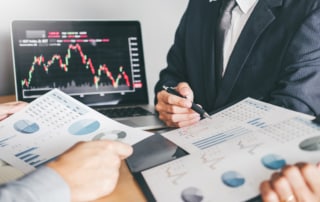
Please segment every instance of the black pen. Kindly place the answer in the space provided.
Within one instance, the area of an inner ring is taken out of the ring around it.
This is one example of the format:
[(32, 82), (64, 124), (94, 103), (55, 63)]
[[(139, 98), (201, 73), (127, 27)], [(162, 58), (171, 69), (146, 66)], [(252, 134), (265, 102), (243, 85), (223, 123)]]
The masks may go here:
[[(207, 112), (202, 108), (198, 105), (193, 102), (192, 103), (191, 109), (200, 114), (202, 117), (211, 119), (211, 118)], [(163, 89), (167, 91), (169, 93), (183, 98), (187, 98), (181, 95), (176, 91), (174, 87), (171, 87), (163, 86)]]

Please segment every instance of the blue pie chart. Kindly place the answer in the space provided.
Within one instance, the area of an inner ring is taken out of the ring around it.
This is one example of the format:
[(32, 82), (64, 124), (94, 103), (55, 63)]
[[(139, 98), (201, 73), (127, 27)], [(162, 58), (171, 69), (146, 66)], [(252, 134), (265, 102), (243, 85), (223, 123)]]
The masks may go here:
[(234, 188), (237, 187), (242, 186), (245, 182), (245, 178), (239, 173), (235, 171), (228, 171), (224, 173), (221, 178), (222, 178), (223, 183), (227, 186), (230, 187)]
[(28, 120), (20, 120), (14, 123), (14, 129), (19, 132), (26, 134), (31, 134), (37, 132), (40, 128), (38, 124)]
[(262, 163), (266, 168), (274, 170), (281, 169), (284, 165), (285, 167), (286, 163), (285, 159), (284, 159), (279, 155), (273, 154), (270, 154), (263, 156), (261, 160)]
[(85, 120), (81, 120), (74, 123), (68, 128), (69, 133), (71, 133), (73, 135), (77, 135), (77, 136), (90, 134), (91, 133), (95, 131), (100, 127), (100, 123), (97, 121), (96, 120), (84, 119)]

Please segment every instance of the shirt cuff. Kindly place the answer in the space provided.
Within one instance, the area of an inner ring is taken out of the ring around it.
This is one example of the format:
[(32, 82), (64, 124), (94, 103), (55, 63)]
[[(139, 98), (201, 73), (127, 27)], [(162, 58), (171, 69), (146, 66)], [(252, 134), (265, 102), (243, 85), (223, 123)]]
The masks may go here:
[(51, 202), (70, 202), (71, 198), (70, 193), (70, 188), (61, 176), (56, 172), (52, 169), (46, 166), (42, 166), (36, 170), (17, 180), (7, 184), (6, 187), (9, 191), (10, 195), (14, 196), (15, 195), (19, 196), (23, 196), (24, 200), (22, 201), (29, 201), (44, 202), (42, 201)]

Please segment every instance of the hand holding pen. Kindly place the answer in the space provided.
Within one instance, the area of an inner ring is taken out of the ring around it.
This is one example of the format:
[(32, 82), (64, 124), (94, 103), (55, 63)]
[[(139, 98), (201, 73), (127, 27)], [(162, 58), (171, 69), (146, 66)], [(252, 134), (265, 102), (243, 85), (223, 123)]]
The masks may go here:
[[(207, 118), (211, 119), (211, 118), (207, 112), (197, 104), (196, 105), (193, 101), (192, 104), (191, 109), (200, 114), (202, 118)], [(175, 87), (171, 87), (163, 86), (163, 89), (167, 91), (168, 93), (178, 96), (182, 98), (187, 98), (183, 96), (177, 92), (174, 88)]]
[(157, 102), (155, 108), (158, 113), (159, 119), (163, 121), (167, 126), (172, 127), (183, 127), (192, 125), (200, 121), (201, 115), (193, 110), (191, 109), (193, 97), (193, 92), (187, 82), (181, 82), (171, 89), (186, 97), (182, 98), (181, 96), (174, 95), (170, 93), (161, 86), (162, 90), (161, 90), (156, 94)]

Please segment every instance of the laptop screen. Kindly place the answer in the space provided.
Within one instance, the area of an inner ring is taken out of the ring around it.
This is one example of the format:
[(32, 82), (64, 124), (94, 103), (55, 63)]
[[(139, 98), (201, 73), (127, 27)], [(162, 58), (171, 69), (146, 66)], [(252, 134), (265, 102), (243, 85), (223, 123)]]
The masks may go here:
[(82, 21), (78, 20), (68, 21), (64, 20), (56, 21), (21, 21), (12, 21), (11, 29), (13, 53), (16, 94), (18, 100), (31, 101), (54, 88), (57, 88), (88, 105), (111, 105), (144, 104), (148, 104), (147, 86), (143, 53), (140, 23), (137, 21)]

